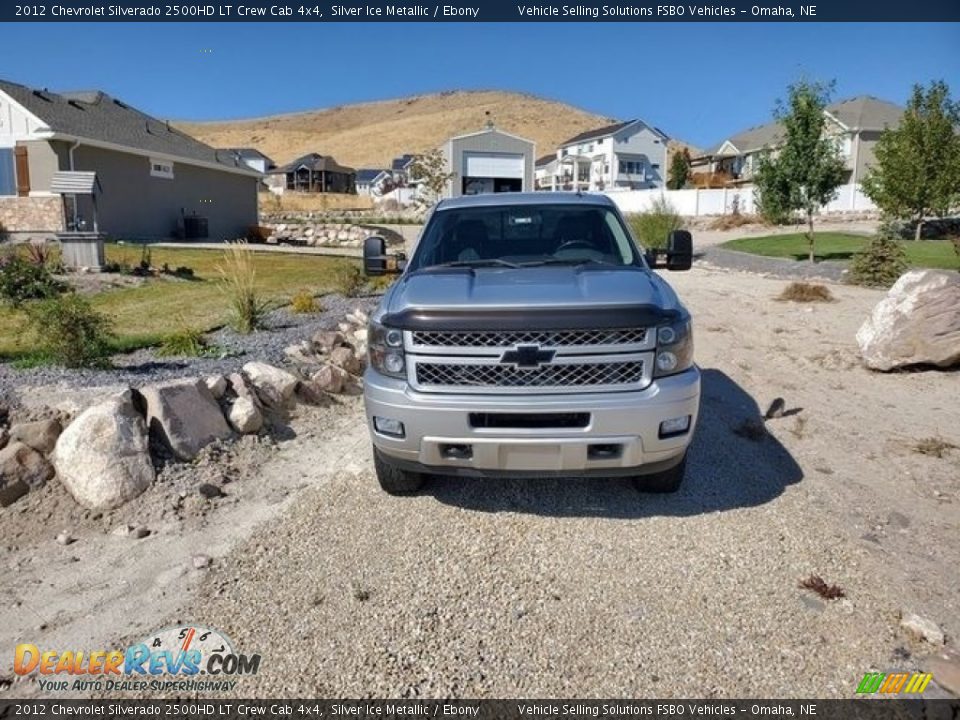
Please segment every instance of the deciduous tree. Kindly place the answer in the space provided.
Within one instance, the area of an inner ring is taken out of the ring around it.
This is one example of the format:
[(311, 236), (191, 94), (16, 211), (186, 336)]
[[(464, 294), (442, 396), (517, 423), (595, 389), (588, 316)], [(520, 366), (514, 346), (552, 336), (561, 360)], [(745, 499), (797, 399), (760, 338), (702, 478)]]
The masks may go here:
[(801, 212), (806, 220), (810, 263), (815, 261), (814, 215), (816, 211), (835, 197), (837, 188), (844, 182), (845, 170), (836, 139), (829, 134), (824, 109), (829, 100), (831, 85), (801, 81), (789, 86), (787, 100), (778, 104), (775, 115), (782, 128), (783, 141), (775, 153), (769, 152), (760, 157), (756, 185), (761, 197), (761, 204), (782, 209), (784, 213)]
[(884, 131), (875, 148), (876, 163), (870, 170), (863, 183), (865, 192), (886, 215), (915, 222), (915, 239), (920, 240), (924, 218), (932, 214), (941, 217), (960, 204), (960, 136), (957, 131), (960, 126), (960, 103), (952, 100), (946, 82), (932, 82), (927, 90), (915, 84), (901, 123), (898, 127)]

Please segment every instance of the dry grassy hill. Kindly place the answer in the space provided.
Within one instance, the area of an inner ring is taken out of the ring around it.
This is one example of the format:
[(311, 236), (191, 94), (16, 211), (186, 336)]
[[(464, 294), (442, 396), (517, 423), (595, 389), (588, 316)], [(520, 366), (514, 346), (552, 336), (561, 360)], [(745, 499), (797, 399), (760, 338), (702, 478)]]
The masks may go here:
[(577, 133), (615, 121), (562, 103), (522, 94), (496, 91), (452, 91), (436, 94), (346, 106), (294, 114), (226, 122), (176, 123), (182, 130), (215, 147), (255, 147), (281, 164), (309, 152), (333, 155), (339, 162), (355, 167), (384, 167), (395, 157), (407, 153), (419, 153), (438, 146), (452, 136), (483, 129), (488, 112), (498, 128), (535, 141), (537, 156), (552, 153), (560, 142)]

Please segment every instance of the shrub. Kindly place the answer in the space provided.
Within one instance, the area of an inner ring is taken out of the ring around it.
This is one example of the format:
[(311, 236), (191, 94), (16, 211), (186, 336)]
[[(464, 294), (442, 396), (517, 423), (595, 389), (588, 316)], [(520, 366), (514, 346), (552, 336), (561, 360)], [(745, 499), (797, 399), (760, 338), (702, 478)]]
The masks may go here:
[(321, 311), (322, 309), (316, 301), (314, 295), (307, 290), (299, 290), (291, 299), (290, 308), (291, 312), (299, 314), (313, 314)]
[(895, 229), (890, 225), (885, 223), (871, 239), (863, 250), (855, 254), (850, 264), (849, 275), (851, 282), (869, 287), (890, 288), (896, 281), (908, 268), (906, 255), (902, 245), (896, 238)]
[(104, 367), (109, 365), (111, 326), (110, 319), (96, 311), (84, 297), (70, 293), (30, 304), (26, 311), (26, 331), (32, 338), (38, 354), (69, 368), (92, 367)]
[(31, 264), (49, 268), (53, 262), (55, 255), (52, 246), (45, 243), (30, 242), (26, 246), (27, 250), (26, 257)]
[(228, 244), (222, 263), (218, 268), (222, 279), (222, 288), (228, 299), (230, 311), (230, 324), (238, 333), (247, 334), (263, 327), (266, 315), (271, 309), (271, 303), (262, 297), (256, 285), (256, 273), (254, 261), (254, 253), (244, 241)]
[(651, 249), (655, 248), (660, 249), (666, 248), (668, 236), (672, 231), (682, 228), (682, 219), (667, 199), (661, 197), (656, 199), (649, 211), (642, 213), (634, 213), (627, 216), (628, 223), (635, 238), (644, 248)]
[(397, 279), (396, 275), (385, 274), (387, 275), (376, 276), (368, 278), (366, 282), (366, 287), (369, 292), (373, 294), (383, 294), (393, 283)]
[(333, 285), (333, 290), (346, 297), (354, 297), (359, 295), (366, 282), (366, 279), (360, 266), (357, 262), (343, 260), (337, 262), (333, 267), (331, 271), (331, 277)]
[(746, 225), (763, 223), (762, 219), (755, 215), (749, 214), (733, 213), (720, 216), (711, 221), (707, 229), (719, 231), (734, 229)]
[(19, 255), (11, 253), (0, 258), (0, 299), (16, 307), (26, 301), (51, 298), (63, 293), (67, 288), (64, 284), (56, 280), (45, 266), (32, 263)]
[(188, 325), (181, 319), (180, 327), (177, 331), (165, 338), (157, 351), (158, 357), (174, 357), (178, 356), (189, 357), (199, 357), (208, 356), (215, 353), (215, 349), (210, 346), (200, 329)]
[(782, 292), (777, 299), (782, 301), (805, 302), (829, 302), (833, 301), (833, 297), (830, 291), (826, 286), (814, 283), (798, 282), (791, 282)]

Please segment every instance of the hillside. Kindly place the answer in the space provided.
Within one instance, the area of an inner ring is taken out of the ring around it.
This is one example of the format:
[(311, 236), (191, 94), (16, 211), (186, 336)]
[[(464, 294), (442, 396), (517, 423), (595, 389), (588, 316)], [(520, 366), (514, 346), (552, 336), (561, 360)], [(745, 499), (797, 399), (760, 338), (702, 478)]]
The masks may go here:
[(384, 167), (395, 157), (407, 153), (418, 153), (438, 146), (452, 136), (480, 130), (485, 126), (488, 111), (497, 128), (535, 141), (538, 157), (553, 152), (558, 143), (576, 134), (615, 121), (565, 104), (528, 95), (496, 91), (453, 91), (436, 94), (338, 107), (330, 109), (236, 121), (194, 123), (184, 122), (176, 123), (180, 129), (215, 147), (255, 147), (281, 164), (311, 151), (332, 155), (340, 162), (355, 167)]

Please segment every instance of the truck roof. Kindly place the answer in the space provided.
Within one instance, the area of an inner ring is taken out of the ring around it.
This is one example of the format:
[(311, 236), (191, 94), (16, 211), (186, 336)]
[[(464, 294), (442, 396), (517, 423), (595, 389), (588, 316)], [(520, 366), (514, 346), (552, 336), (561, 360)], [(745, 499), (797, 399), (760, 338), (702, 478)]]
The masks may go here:
[(616, 207), (614, 203), (606, 195), (569, 192), (541, 192), (499, 193), (491, 193), (457, 197), (440, 201), (434, 211), (441, 211), (451, 209), (477, 207), (507, 207), (550, 204), (556, 205)]

